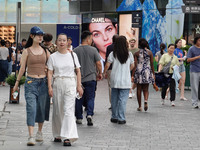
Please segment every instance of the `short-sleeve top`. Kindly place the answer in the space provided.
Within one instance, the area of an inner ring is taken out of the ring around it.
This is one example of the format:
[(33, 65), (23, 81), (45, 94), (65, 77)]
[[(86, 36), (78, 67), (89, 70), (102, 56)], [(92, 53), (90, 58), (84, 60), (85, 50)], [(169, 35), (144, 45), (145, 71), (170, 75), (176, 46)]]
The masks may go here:
[(9, 51), (7, 47), (0, 47), (0, 60), (7, 60), (7, 58), (9, 55)]
[[(195, 46), (191, 46), (188, 52), (187, 57), (188, 58), (192, 58), (200, 55), (200, 48), (198, 48)], [(190, 72), (200, 72), (200, 59), (196, 59), (195, 61), (190, 62)]]
[[(51, 54), (48, 60), (47, 65), (49, 70), (54, 71), (53, 77), (55, 78), (58, 77), (75, 77), (74, 66), (74, 62), (72, 56), (70, 52), (68, 52), (65, 54), (59, 53), (61, 52), (56, 51), (55, 53)], [(80, 68), (80, 65), (76, 54), (74, 53), (73, 53), (76, 66), (76, 68)]]
[[(167, 53), (166, 53), (164, 54), (163, 54), (159, 62), (159, 65), (160, 63), (163, 67), (169, 63), (171, 61), (171, 62), (169, 73), (173, 73), (172, 67), (176, 65), (180, 66), (179, 65), (179, 62), (177, 56), (174, 56), (176, 55), (171, 56)], [(172, 62), (171, 59), (172, 57), (173, 57)]]
[(74, 51), (72, 51), (76, 53), (81, 66), (81, 78), (82, 76), (81, 80), (83, 84), (83, 82), (94, 81), (92, 80), (96, 81), (96, 71), (97, 73), (96, 66), (96, 62), (101, 60), (99, 59), (101, 59), (99, 54), (96, 48), (93, 47), (88, 45), (81, 45), (76, 48), (75, 47)]
[(109, 55), (108, 60), (106, 60), (110, 63), (112, 63), (112, 69), (110, 78), (111, 78), (110, 80), (111, 84), (111, 88), (115, 88), (126, 89), (131, 88), (131, 78), (130, 69), (130, 65), (134, 63), (134, 59), (132, 54), (133, 53), (129, 52), (129, 56), (126, 62), (127, 63), (121, 64), (120, 61), (116, 58), (114, 56), (112, 51)]
[[(179, 58), (183, 58), (184, 56), (184, 54), (182, 50), (178, 48), (177, 47), (174, 51), (174, 54)], [(183, 61), (179, 60), (179, 63), (182, 64), (183, 64)]]

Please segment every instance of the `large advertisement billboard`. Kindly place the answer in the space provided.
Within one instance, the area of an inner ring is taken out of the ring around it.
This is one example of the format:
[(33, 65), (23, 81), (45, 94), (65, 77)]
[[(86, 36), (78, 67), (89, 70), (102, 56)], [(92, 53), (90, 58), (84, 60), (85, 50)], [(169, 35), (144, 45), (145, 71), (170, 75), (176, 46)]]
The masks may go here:
[(97, 48), (101, 57), (102, 67), (104, 66), (105, 59), (107, 46), (108, 46), (112, 44), (112, 39), (113, 35), (117, 34), (118, 30), (118, 28), (117, 21), (118, 17), (117, 13), (99, 13), (97, 14), (83, 14), (82, 17), (82, 31), (88, 30), (89, 31), (92, 33), (93, 37), (94, 46)]
[(137, 18), (137, 23), (135, 23), (135, 16), (136, 18), (135, 14), (131, 13), (132, 14), (119, 14), (119, 35), (124, 35), (127, 39), (128, 42), (131, 39), (135, 39), (136, 43), (135, 41), (135, 48), (138, 48), (138, 43), (140, 35), (140, 31), (141, 29), (142, 23), (140, 22), (142, 17), (141, 17), (142, 15), (139, 13), (141, 16), (139, 16)]

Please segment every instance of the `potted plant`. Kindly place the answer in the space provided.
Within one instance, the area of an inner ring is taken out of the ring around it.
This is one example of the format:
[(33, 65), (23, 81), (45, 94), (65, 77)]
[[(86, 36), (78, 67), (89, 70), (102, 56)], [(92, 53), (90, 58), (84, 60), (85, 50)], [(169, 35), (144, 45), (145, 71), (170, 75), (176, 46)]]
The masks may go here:
[(18, 95), (15, 99), (13, 96), (13, 93), (16, 91), (13, 91), (13, 88), (15, 84), (17, 77), (14, 76), (16, 75), (9, 75), (6, 79), (6, 84), (7, 82), (9, 86), (10, 85), (9, 101), (9, 103), (19, 103), (20, 89), (20, 85), (23, 85), (25, 83), (26, 77), (24, 76), (23, 75), (19, 82), (19, 88)]

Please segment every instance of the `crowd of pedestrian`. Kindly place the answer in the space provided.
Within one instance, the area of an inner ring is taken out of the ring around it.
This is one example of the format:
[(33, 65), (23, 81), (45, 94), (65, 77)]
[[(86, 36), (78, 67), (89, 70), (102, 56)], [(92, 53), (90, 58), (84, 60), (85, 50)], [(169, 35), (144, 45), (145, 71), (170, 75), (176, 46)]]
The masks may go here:
[[(155, 87), (157, 86), (161, 88), (161, 102), (163, 106), (169, 89), (170, 95), (171, 106), (175, 106), (176, 93), (180, 91), (180, 100), (187, 100), (184, 95), (184, 88), (186, 76), (184, 62), (190, 62), (190, 72), (191, 94), (192, 106), (199, 109), (198, 102), (198, 91), (200, 76), (200, 36), (196, 36), (194, 40), (194, 45), (190, 48), (188, 52), (181, 50), (182, 46), (181, 39), (177, 39), (175, 43), (167, 46), (163, 43), (160, 44), (160, 51), (155, 54), (155, 60), (157, 63), (157, 72), (154, 71), (154, 61), (153, 54), (149, 47), (147, 40), (143, 38), (139, 39), (139, 47), (135, 47), (136, 39), (132, 37), (128, 42), (125, 36), (120, 36), (113, 32), (112, 43), (102, 50), (98, 51), (96, 47), (92, 46), (93, 41), (93, 37), (99, 38), (98, 33), (87, 31), (82, 32), (81, 37), (81, 45), (75, 48), (72, 45), (72, 38), (67, 35), (62, 33), (57, 36), (55, 44), (52, 41), (53, 37), (50, 33), (46, 33), (40, 28), (36, 26), (31, 28), (28, 40), (23, 39), (21, 44), (16, 48), (16, 42), (11, 45), (9, 41), (1, 40), (0, 51), (0, 85), (5, 86), (5, 78), (13, 72), (13, 64), (17, 64), (15, 68), (18, 74), (14, 88), (14, 92), (18, 90), (19, 81), (26, 71), (25, 94), (27, 123), (29, 134), (27, 145), (31, 146), (35, 145), (35, 141), (39, 142), (43, 141), (42, 129), (45, 121), (49, 121), (50, 99), (52, 98), (53, 107), (52, 124), (52, 131), (55, 142), (63, 142), (63, 146), (71, 146), (71, 143), (78, 139), (77, 124), (82, 124), (83, 117), (83, 106), (85, 107), (87, 124), (89, 126), (93, 126), (93, 120), (95, 104), (95, 96), (98, 81), (106, 77), (108, 81), (110, 106), (112, 112), (110, 121), (113, 123), (126, 124), (126, 104), (127, 100), (135, 95), (138, 102), (138, 106), (137, 111), (148, 111), (149, 83)], [(33, 134), (34, 130), (35, 122), (38, 122), (38, 130), (35, 137)], [(142, 92), (144, 96), (144, 106), (142, 109)], [(102, 67), (102, 57), (106, 65)], [(136, 94), (132, 91), (137, 87)], [(109, 25), (114, 28), (113, 24)], [(16, 55), (16, 49), (18, 50)]]

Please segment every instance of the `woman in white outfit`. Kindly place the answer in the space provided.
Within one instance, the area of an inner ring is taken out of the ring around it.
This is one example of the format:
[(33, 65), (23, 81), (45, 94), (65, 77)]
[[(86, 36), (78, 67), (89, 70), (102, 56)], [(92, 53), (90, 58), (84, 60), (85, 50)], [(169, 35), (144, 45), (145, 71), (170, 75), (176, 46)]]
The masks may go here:
[[(48, 66), (48, 83), (49, 95), (54, 98), (53, 99), (53, 107), (52, 126), (52, 130), (54, 138), (54, 142), (61, 142), (62, 139), (64, 141), (63, 144), (65, 146), (71, 146), (71, 142), (72, 142), (78, 139), (77, 127), (76, 125), (74, 113), (75, 111), (75, 101), (76, 93), (77, 91), (81, 97), (83, 93), (83, 90), (81, 86), (81, 80), (80, 65), (78, 60), (77, 55), (67, 48), (67, 35), (62, 33), (58, 35), (57, 40), (57, 45), (58, 51), (52, 54), (49, 59), (47, 64)], [(53, 76), (53, 81), (52, 79)]]

